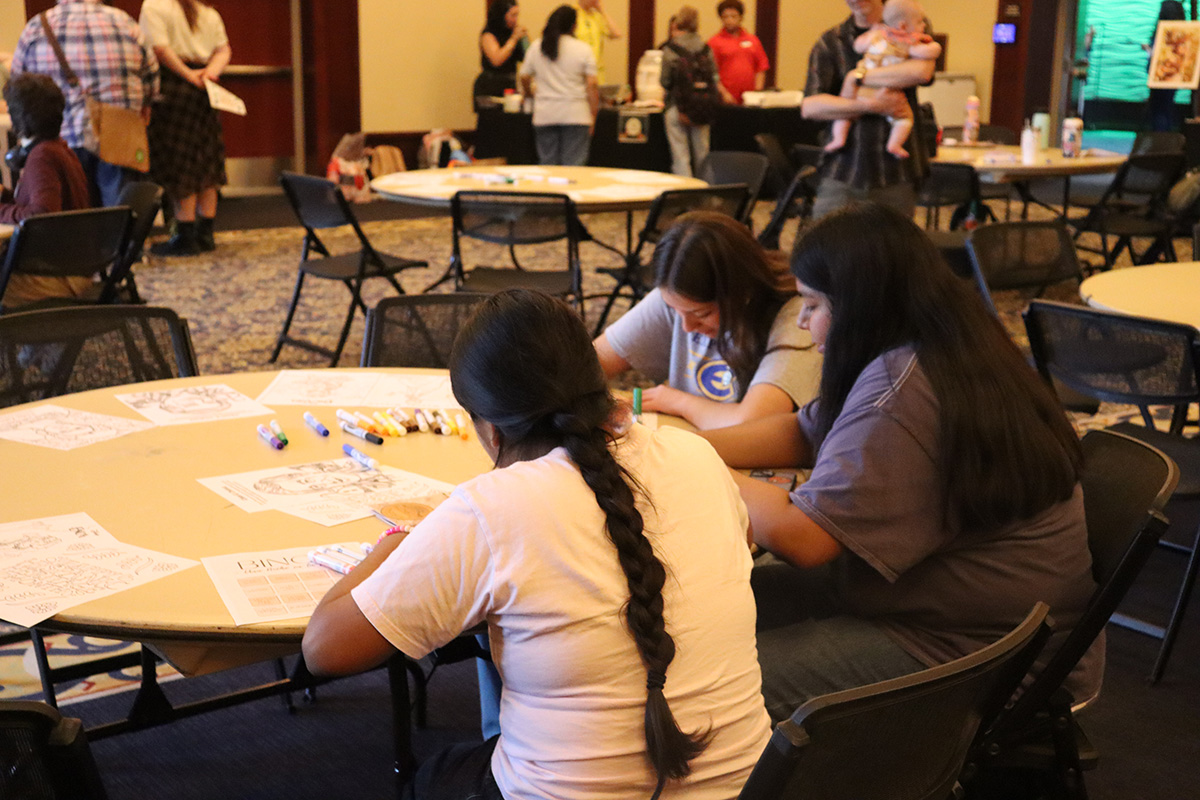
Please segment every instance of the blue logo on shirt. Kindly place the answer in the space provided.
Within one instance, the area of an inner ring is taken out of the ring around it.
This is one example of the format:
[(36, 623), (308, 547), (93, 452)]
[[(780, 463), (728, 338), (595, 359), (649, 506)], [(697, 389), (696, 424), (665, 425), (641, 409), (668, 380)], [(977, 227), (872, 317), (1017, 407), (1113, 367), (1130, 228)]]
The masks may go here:
[(699, 389), (706, 398), (720, 402), (730, 402), (736, 399), (733, 373), (725, 360), (711, 360), (702, 364), (696, 373), (696, 382)]

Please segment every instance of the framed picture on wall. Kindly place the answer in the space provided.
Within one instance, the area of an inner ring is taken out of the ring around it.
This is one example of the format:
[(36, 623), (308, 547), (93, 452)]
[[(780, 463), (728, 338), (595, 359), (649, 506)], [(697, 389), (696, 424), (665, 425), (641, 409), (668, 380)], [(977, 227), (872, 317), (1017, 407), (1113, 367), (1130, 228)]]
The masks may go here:
[(1200, 22), (1182, 21), (1160, 21), (1158, 26), (1153, 48), (1147, 84), (1149, 88), (1184, 89), (1196, 89), (1200, 84)]

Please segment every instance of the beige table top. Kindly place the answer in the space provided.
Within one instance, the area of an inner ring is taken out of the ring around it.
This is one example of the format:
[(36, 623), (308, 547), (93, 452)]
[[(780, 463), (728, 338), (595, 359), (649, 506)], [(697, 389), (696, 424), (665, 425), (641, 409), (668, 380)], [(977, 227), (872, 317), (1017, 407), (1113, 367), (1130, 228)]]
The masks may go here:
[(1060, 149), (1052, 148), (1040, 151), (1035, 164), (1027, 165), (1022, 163), (1020, 146), (1000, 145), (988, 147), (951, 146), (939, 146), (934, 162), (944, 163), (968, 163), (989, 180), (1003, 183), (1042, 178), (1067, 177), (1074, 175), (1114, 172), (1127, 160), (1126, 156), (1105, 151), (1072, 158), (1063, 157)]
[[(0, 439), (0, 484), (5, 488), (0, 523), (84, 511), (122, 542), (196, 560), (205, 556), (352, 541), (375, 541), (384, 525), (373, 517), (329, 528), (275, 511), (245, 513), (196, 481), (200, 478), (343, 457), (340, 446), (349, 441), (384, 464), (456, 484), (492, 467), (474, 435), (469, 441), (427, 433), (387, 439), (382, 447), (364, 443), (335, 430), (334, 409), (276, 405), (274, 415), (290, 438), (288, 448), (276, 452), (257, 438), (254, 427), (268, 417), (157, 427), (66, 452)], [(236, 627), (202, 564), (178, 573), (71, 609), (45, 622), (43, 627), (148, 643), (185, 674), (200, 674), (298, 651), (307, 618)], [(131, 390), (128, 386), (63, 396), (44, 402), (134, 419), (142, 418), (114, 397)], [(138, 384), (133, 390), (224, 383), (255, 398), (277, 373), (245, 373)], [(317, 437), (301, 420), (305, 410), (312, 410), (332, 431), (328, 438)]]
[(648, 208), (661, 191), (676, 189), (699, 188), (708, 185), (702, 180), (657, 172), (596, 167), (577, 167), (510, 165), (506, 166), (474, 166), (401, 172), (377, 178), (370, 184), (373, 190), (390, 199), (418, 205), (448, 208), (452, 197), (458, 190), (479, 190), (525, 192), (547, 192), (567, 194), (574, 200), (580, 212), (623, 211)]
[(1088, 305), (1102, 309), (1185, 324), (1200, 328), (1200, 262), (1182, 262), (1149, 265), (1116, 269), (1089, 277), (1080, 285), (1080, 295)]

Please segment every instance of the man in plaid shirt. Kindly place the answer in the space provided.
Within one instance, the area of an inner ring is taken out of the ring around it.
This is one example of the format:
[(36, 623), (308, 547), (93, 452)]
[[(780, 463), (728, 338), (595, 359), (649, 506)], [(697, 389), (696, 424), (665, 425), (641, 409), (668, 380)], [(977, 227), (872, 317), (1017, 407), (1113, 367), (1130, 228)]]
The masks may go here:
[(67, 62), (79, 78), (79, 87), (70, 87), (37, 15), (30, 19), (19, 38), (12, 65), (12, 73), (31, 72), (49, 75), (65, 94), (66, 104), (61, 134), (78, 156), (88, 178), (94, 205), (115, 205), (121, 190), (128, 181), (143, 179), (141, 173), (101, 161), (95, 153), (98, 146), (86, 111), (85, 94), (105, 103), (124, 106), (141, 112), (148, 123), (150, 112), (150, 103), (158, 88), (158, 64), (152, 51), (147, 48), (138, 24), (124, 11), (103, 5), (99, 0), (58, 0), (57, 5), (45, 14), (64, 52)]

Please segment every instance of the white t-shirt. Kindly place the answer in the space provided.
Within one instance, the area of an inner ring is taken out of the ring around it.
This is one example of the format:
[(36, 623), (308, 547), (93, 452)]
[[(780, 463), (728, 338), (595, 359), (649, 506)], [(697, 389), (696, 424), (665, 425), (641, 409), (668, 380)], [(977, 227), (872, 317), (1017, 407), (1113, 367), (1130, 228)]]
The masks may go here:
[[(645, 754), (643, 723), (647, 676), (621, 614), (630, 594), (595, 497), (561, 447), (538, 459), (495, 470), (460, 485), (352, 594), (359, 608), (388, 641), (410, 657), (420, 657), (481, 621), (487, 620), (493, 659), (503, 679), (499, 741), (491, 761), (497, 783), (507, 800), (554, 797), (558, 800), (622, 800), (651, 796), (656, 780)], [(671, 427), (652, 432), (635, 424), (613, 449), (618, 460), (644, 488), (650, 502), (638, 502), (654, 551), (667, 569), (664, 618), (678, 649), (666, 675), (665, 695), (683, 731), (712, 730), (711, 744), (692, 762), (693, 774), (681, 785), (669, 785), (663, 796), (707, 800), (735, 798), (770, 736), (770, 729), (762, 698), (755, 635), (756, 609), (749, 582), (751, 559), (746, 543), (747, 513), (729, 473), (710, 445), (695, 435)]]
[(228, 43), (225, 27), (219, 13), (213, 8), (202, 3), (197, 4), (197, 24), (195, 32), (189, 27), (184, 12), (177, 0), (144, 0), (139, 17), (139, 24), (143, 31), (148, 47), (167, 46), (183, 61), (194, 63), (206, 63), (218, 48)]
[(551, 60), (541, 51), (541, 39), (536, 40), (529, 49), (521, 68), (521, 74), (532, 76), (536, 79), (532, 125), (536, 126), (555, 125), (591, 125), (593, 120), (587, 94), (587, 77), (597, 75), (596, 60), (590, 47), (574, 37), (565, 35), (559, 38), (558, 60)]

